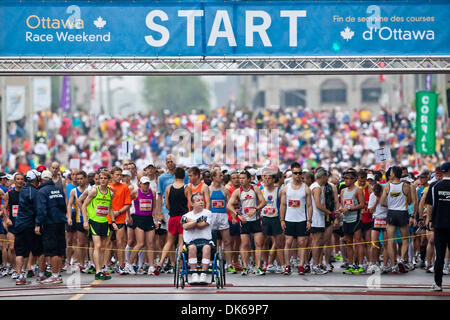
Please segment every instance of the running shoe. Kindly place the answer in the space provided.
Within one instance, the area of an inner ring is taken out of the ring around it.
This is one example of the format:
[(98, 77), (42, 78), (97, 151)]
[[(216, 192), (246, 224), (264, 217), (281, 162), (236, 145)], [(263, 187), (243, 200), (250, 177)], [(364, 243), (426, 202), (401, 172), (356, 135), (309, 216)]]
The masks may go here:
[(40, 282), (42, 284), (57, 284), (62, 283), (62, 280), (57, 276), (53, 276), (52, 274), (52, 276)]
[(19, 275), (16, 270), (13, 270), (11, 277), (11, 279), (16, 280), (19, 276)]
[(349, 263), (348, 262), (344, 262), (343, 265), (342, 263), (340, 267), (344, 269), (348, 269), (349, 267)]
[(348, 266), (348, 268), (342, 272), (345, 274), (353, 274), (354, 272), (354, 268), (352, 266)]
[(291, 267), (288, 265), (287, 265), (284, 270), (284, 273), (282, 274), (289, 275), (291, 274)]
[(328, 272), (333, 272), (334, 268), (334, 267), (330, 262), (328, 265), (327, 263), (325, 270)]
[(281, 266), (277, 266), (275, 272), (277, 274), (282, 274), (283, 272), (283, 268)]
[(318, 275), (322, 275), (327, 273), (328, 272), (319, 266), (314, 266), (311, 271), (312, 274)]
[(241, 275), (248, 275), (249, 273), (249, 269), (244, 267), (241, 273)]
[(450, 273), (450, 271), (448, 267), (446, 269), (444, 266), (443, 273), (445, 275), (449, 275)]
[(415, 269), (415, 265), (413, 263), (407, 262), (405, 263), (404, 264), (405, 268), (407, 272), (410, 271), (416, 270)]
[(141, 275), (145, 274), (146, 273), (144, 269), (145, 268), (140, 267), (136, 272), (136, 274)]
[(243, 271), (243, 267), (240, 265), (233, 265), (233, 268), (237, 271)]
[(231, 265), (227, 268), (227, 272), (229, 273), (236, 274), (237, 272), (237, 270)]
[(25, 285), (27, 284), (27, 280), (26, 275), (22, 273), (16, 280), (16, 285)]
[(308, 264), (306, 264), (305, 267), (305, 273), (311, 273), (311, 266)]
[(268, 265), (265, 271), (268, 273), (275, 273), (276, 271), (276, 266), (275, 266), (271, 264), (272, 265)]
[(8, 276), (9, 273), (9, 269), (5, 267), (4, 267), (1, 272), (1, 277), (5, 277)]
[(265, 275), (265, 272), (261, 269), (263, 268), (257, 268), (256, 271), (255, 270), (257, 276)]
[(437, 285), (438, 284), (433, 284), (431, 288), (431, 291), (442, 292), (442, 287)]
[(121, 275), (126, 275), (130, 273), (129, 271), (128, 273), (128, 269), (127, 271), (124, 266), (120, 266), (118, 270), (118, 274)]
[(393, 274), (397, 274), (399, 273), (399, 269), (398, 265), (394, 265), (392, 268), (391, 273)]
[(143, 267), (142, 268), (146, 274), (147, 271), (148, 273), (149, 267), (150, 267), (148, 263), (144, 263)]
[(304, 275), (305, 273), (305, 268), (303, 266), (299, 266), (298, 269), (298, 274), (300, 275)]
[(334, 256), (334, 259), (338, 261), (342, 261), (343, 259), (343, 257), (339, 254), (338, 254)]
[(201, 273), (199, 277), (199, 283), (207, 283), (206, 274), (207, 273)]
[(149, 268), (147, 274), (150, 275), (154, 275), (158, 276), (160, 273), (158, 269), (152, 266), (150, 267)]
[(197, 273), (193, 273), (191, 277), (191, 281), (188, 283), (193, 284), (198, 284), (200, 282), (199, 279), (199, 274)]
[(392, 270), (391, 268), (386, 266), (382, 266), (381, 269), (381, 273), (384, 274), (390, 273)]
[[(120, 267), (119, 270), (119, 275), (128, 274), (135, 275), (136, 273), (136, 272), (133, 267), (133, 266), (129, 265), (131, 264), (126, 264), (125, 267)], [(120, 272), (123, 271), (123, 273)]]
[(91, 265), (88, 270), (88, 274), (94, 274), (96, 273), (96, 269), (94, 265)]
[(26, 277), (29, 278), (31, 278), (35, 275), (34, 274), (33, 270), (28, 270), (27, 273)]
[(100, 273), (96, 273), (95, 276), (95, 280), (107, 280), (111, 279), (111, 276), (106, 275), (102, 272), (98, 272)]
[(357, 274), (363, 274), (365, 273), (365, 269), (361, 266), (358, 266), (354, 267), (354, 268), (352, 273)]
[(398, 265), (398, 269), (400, 273), (406, 273), (408, 272), (405, 267), (404, 263), (400, 261), (399, 263), (398, 261), (397, 267)]

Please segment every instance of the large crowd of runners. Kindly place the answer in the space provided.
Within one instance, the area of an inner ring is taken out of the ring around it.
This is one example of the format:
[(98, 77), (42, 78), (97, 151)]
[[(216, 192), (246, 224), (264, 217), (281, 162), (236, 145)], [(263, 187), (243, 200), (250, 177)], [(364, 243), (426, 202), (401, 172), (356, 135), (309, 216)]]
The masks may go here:
[[(206, 222), (212, 229), (211, 238), (225, 250), (226, 273), (263, 276), (268, 273), (287, 275), (293, 273), (322, 275), (327, 273), (362, 274), (385, 273), (434, 272), (435, 252), (432, 217), (428, 209), (435, 199), (429, 191), (431, 187), (450, 178), (450, 162), (416, 175), (406, 167), (392, 166), (386, 170), (358, 169), (348, 168), (340, 173), (319, 167), (307, 171), (297, 162), (293, 162), (283, 171), (272, 165), (261, 168), (248, 166), (241, 171), (218, 165), (185, 167), (177, 164), (174, 156), (170, 154), (165, 157), (165, 171), (150, 163), (139, 171), (134, 162), (126, 162), (121, 166), (103, 167), (93, 172), (75, 169), (63, 176), (58, 162), (53, 162), (47, 169), (43, 164), (24, 173), (18, 172), (12, 174), (0, 173), (0, 195), (2, 199), (0, 237), (2, 248), (1, 277), (13, 279), (17, 285), (26, 285), (31, 279), (44, 284), (63, 283), (61, 272), (80, 272), (92, 274), (96, 280), (108, 280), (113, 275), (156, 275), (174, 272), (174, 249), (183, 243), (184, 223), (194, 210), (208, 212), (208, 219), (198, 218), (197, 224)], [(448, 248), (442, 269), (444, 274), (450, 273)], [(192, 202), (196, 195), (201, 195), (201, 208)], [(340, 271), (332, 264), (341, 260)]]

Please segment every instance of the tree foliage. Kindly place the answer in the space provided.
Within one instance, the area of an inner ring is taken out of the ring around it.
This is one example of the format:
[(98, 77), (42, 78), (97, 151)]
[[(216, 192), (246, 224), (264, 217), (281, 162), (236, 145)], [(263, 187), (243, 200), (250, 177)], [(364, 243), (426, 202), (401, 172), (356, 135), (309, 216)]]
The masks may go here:
[(143, 94), (144, 100), (151, 109), (161, 113), (165, 108), (173, 112), (189, 112), (194, 109), (199, 110), (201, 109), (205, 111), (209, 109), (209, 102), (210, 94), (208, 85), (198, 76), (149, 76), (144, 79), (144, 90)]

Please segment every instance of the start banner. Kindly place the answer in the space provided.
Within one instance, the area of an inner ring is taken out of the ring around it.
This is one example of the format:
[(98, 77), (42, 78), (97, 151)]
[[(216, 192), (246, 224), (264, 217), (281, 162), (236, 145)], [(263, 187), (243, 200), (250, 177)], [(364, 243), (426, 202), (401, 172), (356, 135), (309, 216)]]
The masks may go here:
[(221, 1), (212, 0), (196, 1), (146, 1), (12, 1), (0, 1), (0, 56), (7, 57), (31, 56), (62, 57), (150, 57), (259, 56), (276, 57), (299, 56), (359, 56), (450, 55), (450, 29), (447, 24), (450, 13), (450, 2), (441, 0), (429, 1)]

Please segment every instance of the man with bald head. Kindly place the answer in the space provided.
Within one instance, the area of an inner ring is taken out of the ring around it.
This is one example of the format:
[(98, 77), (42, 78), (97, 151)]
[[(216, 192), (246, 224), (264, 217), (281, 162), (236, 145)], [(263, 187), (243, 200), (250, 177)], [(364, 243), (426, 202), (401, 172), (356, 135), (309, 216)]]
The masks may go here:
[(67, 200), (66, 189), (66, 184), (64, 179), (62, 178), (60, 170), (60, 166), (59, 162), (56, 161), (52, 163), (49, 169), (49, 170), (52, 174), (52, 179), (55, 184), (57, 187), (62, 189)]
[[(159, 240), (166, 242), (167, 233), (169, 216), (169, 212), (165, 204), (165, 192), (167, 187), (171, 185), (175, 182), (175, 174), (174, 176), (176, 166), (175, 157), (173, 154), (168, 154), (166, 157), (166, 163), (167, 171), (158, 178), (157, 195), (157, 201), (156, 208), (157, 212), (156, 217), (157, 217), (157, 221), (161, 223), (161, 226), (157, 229), (156, 234), (163, 238)], [(185, 176), (184, 184), (188, 185), (189, 181), (187, 173)], [(165, 261), (160, 261), (159, 265), (163, 265)]]

